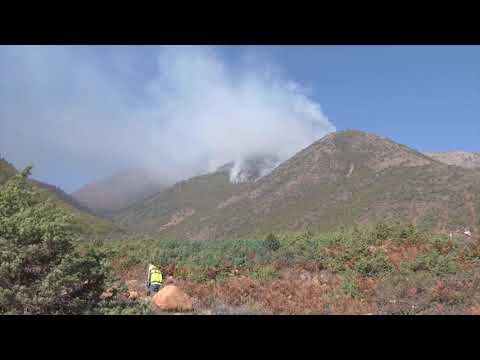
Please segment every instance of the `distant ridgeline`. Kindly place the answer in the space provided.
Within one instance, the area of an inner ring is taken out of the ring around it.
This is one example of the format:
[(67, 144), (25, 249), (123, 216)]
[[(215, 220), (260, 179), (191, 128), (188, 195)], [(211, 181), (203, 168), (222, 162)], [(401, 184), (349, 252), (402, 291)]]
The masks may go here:
[(480, 228), (480, 180), (478, 171), (448, 164), (382, 137), (358, 131), (350, 130), (330, 134), (299, 152), (291, 158), (275, 167), (270, 173), (254, 181), (233, 183), (229, 180), (228, 165), (213, 173), (193, 178), (177, 184), (142, 202), (138, 203), (117, 215), (115, 219), (120, 223), (138, 230), (151, 232), (165, 238), (201, 240), (259, 236), (270, 232), (299, 231), (308, 229), (326, 231), (345, 225), (390, 220), (410, 222), (422, 228), (446, 232), (468, 227), (476, 234)]
[[(120, 229), (110, 221), (96, 217), (91, 210), (67, 194), (62, 190), (55, 186), (32, 179), (30, 179), (31, 183), (39, 190), (41, 196), (46, 196), (72, 211), (77, 229), (80, 233), (84, 233), (92, 235), (106, 234)], [(6, 183), (8, 179), (15, 175), (17, 171), (15, 167), (2, 157), (0, 155), (0, 186)]]

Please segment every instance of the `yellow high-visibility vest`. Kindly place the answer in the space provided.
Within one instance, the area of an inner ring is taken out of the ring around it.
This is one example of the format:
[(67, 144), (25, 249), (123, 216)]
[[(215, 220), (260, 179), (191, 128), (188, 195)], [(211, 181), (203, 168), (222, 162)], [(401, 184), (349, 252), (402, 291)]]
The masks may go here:
[(151, 271), (150, 280), (150, 284), (156, 284), (160, 285), (161, 284), (163, 280), (162, 275), (160, 271), (156, 269), (155, 269)]

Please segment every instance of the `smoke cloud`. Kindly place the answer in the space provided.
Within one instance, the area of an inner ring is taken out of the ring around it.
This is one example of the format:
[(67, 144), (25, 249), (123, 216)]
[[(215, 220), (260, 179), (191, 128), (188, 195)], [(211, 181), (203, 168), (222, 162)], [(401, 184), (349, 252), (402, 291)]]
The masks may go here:
[(323, 113), (319, 104), (312, 100), (307, 89), (288, 79), (276, 65), (250, 59), (233, 64), (225, 59), (218, 49), (197, 46), (139, 47), (118, 47), (0, 46), (0, 154), (20, 167), (29, 162), (34, 162), (36, 177), (72, 191), (88, 182), (125, 168), (147, 168), (166, 181), (175, 181), (213, 170), (230, 161), (235, 161), (234, 171), (238, 174), (244, 162), (264, 156), (282, 161), (336, 128)]

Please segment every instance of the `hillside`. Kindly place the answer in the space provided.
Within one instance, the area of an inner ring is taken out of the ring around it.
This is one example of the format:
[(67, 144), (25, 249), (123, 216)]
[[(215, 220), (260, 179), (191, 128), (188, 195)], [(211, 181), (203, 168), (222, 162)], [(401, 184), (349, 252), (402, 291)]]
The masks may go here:
[[(271, 231), (328, 230), (339, 226), (362, 222), (392, 219), (412, 222), (422, 228), (441, 230), (458, 230), (466, 226), (476, 230), (480, 224), (478, 218), (480, 202), (480, 179), (477, 172), (444, 164), (407, 147), (381, 137), (357, 131), (343, 131), (326, 136), (300, 152), (279, 166), (268, 175), (253, 183), (246, 183), (237, 188), (219, 175), (209, 175), (203, 178), (203, 185), (197, 180), (188, 180), (188, 192), (181, 192), (181, 184), (158, 196), (123, 213), (119, 220), (123, 223), (147, 230), (198, 240), (232, 237), (245, 237), (265, 234)], [(208, 200), (208, 206), (200, 206), (190, 198), (190, 193), (201, 194)], [(195, 214), (188, 217), (189, 221), (179, 221), (175, 219), (174, 210)], [(218, 184), (229, 191), (219, 191)]]
[(42, 182), (33, 179), (31, 180), (38, 188), (46, 190), (60, 200), (64, 202), (72, 207), (88, 214), (95, 215), (93, 211), (77, 200), (68, 194), (58, 187)]
[(392, 314), (428, 315), (439, 314), (480, 314), (480, 249), (477, 237), (468, 243), (463, 235), (450, 236), (420, 232), (413, 226), (392, 226), (380, 224), (362, 225), (331, 232), (307, 232), (285, 235), (270, 235), (269, 240), (256, 238), (244, 239), (227, 239), (223, 241), (200, 241), (154, 239), (150, 238), (118, 239), (104, 244), (115, 257), (112, 262), (129, 290), (147, 301), (144, 288), (145, 269), (150, 262), (160, 264), (162, 273), (192, 298), (194, 314), (371, 314), (383, 315)]
[(480, 169), (480, 153), (458, 152), (438, 152), (436, 153), (426, 153), (426, 155), (432, 158), (447, 164), (452, 165), (458, 166), (470, 169)]
[(165, 236), (174, 237), (183, 234), (184, 229), (200, 222), (221, 203), (245, 190), (249, 183), (231, 183), (229, 176), (229, 166), (225, 166), (213, 173), (196, 177), (178, 183), (143, 202), (138, 203), (113, 218), (120, 223), (138, 230), (157, 233), (162, 232)]
[[(31, 181), (39, 190), (40, 188), (42, 194), (52, 199), (62, 206), (63, 206), (71, 210), (74, 217), (74, 223), (81, 233), (92, 236), (101, 235), (105, 235), (112, 232), (123, 232), (123, 230), (109, 220), (100, 218), (94, 215), (92, 211), (57, 187), (32, 179)], [(0, 186), (4, 184), (11, 176), (15, 175), (17, 171), (14, 166), (9, 163), (4, 159), (0, 159)]]
[(139, 169), (129, 169), (117, 173), (109, 177), (85, 186), (70, 195), (80, 203), (93, 210), (96, 214), (109, 217), (122, 210), (159, 192), (167, 186), (154, 177), (145, 170)]

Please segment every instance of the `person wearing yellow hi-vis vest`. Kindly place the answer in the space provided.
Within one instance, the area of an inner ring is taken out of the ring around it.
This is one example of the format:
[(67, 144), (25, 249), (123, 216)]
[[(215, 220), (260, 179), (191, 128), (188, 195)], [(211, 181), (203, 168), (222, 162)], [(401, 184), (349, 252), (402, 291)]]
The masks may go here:
[(148, 270), (148, 274), (147, 281), (146, 285), (148, 289), (148, 295), (150, 295), (150, 293), (155, 293), (159, 291), (163, 282), (163, 279), (161, 271), (154, 265), (150, 264)]

